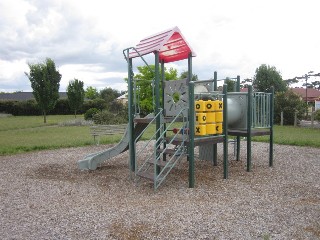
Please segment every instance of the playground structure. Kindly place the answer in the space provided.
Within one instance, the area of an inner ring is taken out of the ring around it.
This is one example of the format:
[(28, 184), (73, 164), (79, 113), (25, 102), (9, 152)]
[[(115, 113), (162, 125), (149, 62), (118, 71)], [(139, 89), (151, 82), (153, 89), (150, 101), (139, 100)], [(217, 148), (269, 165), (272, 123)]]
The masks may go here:
[[(126, 48), (123, 52), (128, 65), (128, 101), (129, 121), (127, 129), (121, 141), (116, 146), (101, 152), (91, 154), (78, 162), (80, 169), (96, 169), (100, 163), (117, 155), (129, 149), (129, 168), (135, 179), (145, 178), (154, 182), (154, 190), (158, 188), (178, 162), (187, 157), (189, 168), (189, 187), (193, 188), (195, 184), (195, 156), (194, 151), (195, 147), (199, 147), (199, 159), (211, 160), (217, 166), (217, 143), (223, 143), (223, 178), (228, 179), (228, 150), (229, 136), (235, 136), (236, 152), (236, 160), (240, 160), (240, 143), (241, 137), (246, 137), (247, 147), (247, 171), (251, 171), (251, 142), (252, 136), (269, 135), (269, 167), (273, 166), (273, 93), (253, 92), (250, 85), (247, 92), (240, 92), (240, 76), (236, 77), (236, 92), (227, 92), (227, 87), (224, 83), (222, 91), (218, 91), (218, 83), (217, 72), (214, 72), (214, 78), (210, 80), (189, 81), (192, 77), (192, 58), (196, 56), (178, 28), (175, 28), (153, 35), (142, 40), (134, 47)], [(154, 79), (152, 79), (154, 112), (146, 117), (140, 117), (139, 106), (139, 99), (136, 82), (133, 72), (133, 59), (139, 58), (151, 69), (143, 56), (154, 53)], [(182, 60), (188, 60), (188, 79), (169, 81), (165, 80), (164, 69), (164, 64)], [(152, 126), (156, 128), (152, 137), (143, 143), (143, 147), (138, 151), (136, 147), (137, 143), (146, 130)], [(149, 153), (145, 150), (152, 146), (153, 151)]]

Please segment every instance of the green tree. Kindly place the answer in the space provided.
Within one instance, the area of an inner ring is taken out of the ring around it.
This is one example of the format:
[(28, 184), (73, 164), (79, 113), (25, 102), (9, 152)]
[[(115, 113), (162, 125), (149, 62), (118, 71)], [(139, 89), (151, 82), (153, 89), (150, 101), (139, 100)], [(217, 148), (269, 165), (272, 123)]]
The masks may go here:
[(92, 87), (93, 86), (88, 86), (85, 91), (85, 97), (88, 99), (93, 100), (99, 98), (99, 94), (96, 88)]
[(125, 110), (125, 105), (124, 105), (120, 102), (116, 100), (113, 100), (109, 106), (110, 106), (109, 109), (109, 111), (115, 113), (119, 113), (123, 111), (124, 108)]
[(312, 88), (320, 90), (320, 81), (313, 81), (312, 83), (311, 81)]
[(104, 89), (100, 91), (100, 97), (105, 100), (108, 105), (112, 104), (113, 101), (120, 96), (120, 94), (118, 90), (113, 89), (109, 87), (108, 88), (104, 88)]
[[(188, 78), (188, 71), (185, 71), (181, 72), (179, 79), (184, 79)], [(192, 74), (192, 78), (191, 81), (197, 81), (198, 80), (198, 76), (194, 74)]]
[(78, 80), (79, 79), (75, 79), (70, 81), (67, 87), (67, 95), (70, 108), (74, 111), (75, 118), (76, 118), (77, 112), (82, 106), (84, 101), (85, 94), (84, 87), (83, 89), (84, 84), (83, 82)]
[(236, 85), (236, 81), (231, 79), (232, 78), (227, 77), (224, 82), (224, 84), (227, 84), (227, 91), (230, 92), (234, 92), (235, 90)]
[(314, 118), (314, 119), (320, 122), (320, 109), (316, 111), (315, 111), (314, 115), (315, 113)]
[(33, 90), (33, 94), (43, 114), (44, 118), (44, 123), (46, 123), (46, 116), (48, 112), (54, 108), (56, 103), (59, 98), (59, 93), (60, 81), (62, 76), (56, 68), (55, 63), (52, 59), (48, 58), (44, 61), (46, 62), (34, 64), (28, 63), (30, 70), (29, 74), (25, 72), (26, 75), (29, 79), (31, 83), (31, 86)]
[(255, 75), (253, 81), (253, 87), (256, 91), (261, 92), (269, 92), (273, 85), (275, 93), (278, 92), (284, 92), (287, 90), (287, 86), (286, 82), (282, 80), (282, 76), (281, 75), (274, 66), (271, 67), (264, 64), (263, 64), (258, 68), (256, 70)]
[(286, 125), (293, 125), (294, 123), (294, 117), (296, 110), (298, 119), (301, 119), (305, 111), (306, 105), (304, 101), (300, 99), (300, 97), (291, 90), (289, 90), (285, 92), (279, 92), (275, 94), (275, 123), (280, 123), (281, 121), (281, 112), (283, 112), (283, 124)]
[[(137, 79), (137, 93), (139, 96), (140, 102), (140, 107), (142, 115), (145, 115), (153, 111), (153, 93), (154, 91), (152, 81), (155, 77), (155, 65), (149, 65), (149, 67), (147, 66), (143, 66), (137, 67), (139, 73), (135, 75), (134, 79)], [(177, 70), (172, 68), (167, 69), (165, 68), (164, 70), (165, 80), (176, 80), (178, 79), (177, 74)], [(161, 72), (161, 68), (159, 68), (160, 73)], [(162, 89), (162, 87), (159, 88)], [(161, 92), (160, 95), (162, 95)]]

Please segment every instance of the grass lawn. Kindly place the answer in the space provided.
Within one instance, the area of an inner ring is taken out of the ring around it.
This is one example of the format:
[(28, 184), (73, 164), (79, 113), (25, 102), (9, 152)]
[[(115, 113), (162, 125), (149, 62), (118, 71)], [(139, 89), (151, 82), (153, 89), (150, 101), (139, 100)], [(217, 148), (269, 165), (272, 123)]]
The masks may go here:
[[(318, 128), (295, 127), (291, 126), (281, 126), (275, 125), (274, 128), (274, 143), (279, 144), (287, 145), (306, 146), (320, 148), (320, 129)], [(255, 141), (269, 141), (269, 136), (262, 136), (260, 137), (256, 137), (252, 139)]]
[[(95, 144), (89, 130), (89, 126), (73, 124), (77, 126), (66, 124), (76, 120), (73, 115), (51, 115), (47, 117), (47, 123), (44, 125), (42, 116), (22, 116), (16, 117), (12, 116), (0, 118), (0, 155), (7, 155), (45, 149), (52, 149), (83, 146)], [(308, 146), (320, 148), (320, 129), (303, 128), (287, 126), (275, 126), (274, 131), (274, 143), (280, 144), (304, 146)], [(123, 135), (113, 135), (111, 136), (102, 136), (100, 142), (102, 144), (116, 143), (120, 141)], [(142, 139), (146, 139), (154, 133), (154, 129), (148, 129)], [(268, 141), (268, 136), (262, 136), (253, 138), (254, 141)], [(83, 116), (78, 116), (76, 121), (80, 122), (83, 120)]]

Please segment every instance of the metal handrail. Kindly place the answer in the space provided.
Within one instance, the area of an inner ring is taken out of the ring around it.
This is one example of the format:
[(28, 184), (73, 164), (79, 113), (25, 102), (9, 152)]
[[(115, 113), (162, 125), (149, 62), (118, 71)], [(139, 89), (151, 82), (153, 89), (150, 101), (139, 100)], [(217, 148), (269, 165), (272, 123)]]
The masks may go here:
[[(155, 122), (156, 118), (162, 114), (163, 110), (164, 109), (160, 109), (160, 110), (157, 115), (155, 115), (152, 120), (153, 121), (150, 121), (146, 128), (137, 136), (134, 142), (135, 146), (136, 145), (138, 141), (145, 132), (149, 127), (149, 126)], [(163, 132), (163, 127), (161, 126), (151, 137), (141, 149), (136, 154), (137, 156), (143, 152), (153, 139), (154, 139), (158, 132), (162, 130)], [(148, 160), (151, 158), (149, 157), (136, 172), (138, 172), (143, 168), (147, 161)], [(137, 161), (136, 160), (136, 165), (137, 165)], [(137, 166), (136, 167), (135, 169), (137, 169)]]
[[(148, 68), (150, 72), (152, 72), (155, 76), (155, 71), (152, 70), (150, 66), (147, 62), (135, 47), (131, 47), (124, 49), (123, 52), (124, 57), (128, 63), (128, 60), (129, 56), (126, 56), (125, 52), (130, 50), (130, 49), (134, 50), (143, 61)], [(152, 93), (153, 99), (152, 104), (153, 102), (153, 109), (155, 113), (155, 100), (154, 83), (155, 79), (154, 78), (150, 81), (152, 81)], [(135, 105), (135, 114), (140, 114), (140, 106), (138, 103), (138, 112)], [(138, 97), (138, 101), (140, 101), (139, 96), (137, 97), (137, 91), (133, 91), (135, 92), (134, 98), (135, 100), (135, 102)], [(136, 90), (136, 80), (134, 83), (134, 87)], [(129, 52), (128, 55), (130, 54)], [(132, 72), (132, 69), (131, 70)]]
[[(174, 141), (177, 137), (179, 133), (179, 130), (171, 139), (170, 141), (158, 156), (156, 155), (154, 165), (154, 175), (155, 177), (154, 182), (154, 186), (156, 190), (164, 180), (171, 170), (181, 158), (183, 154), (179, 151), (184, 148), (185, 142), (185, 137), (182, 138), (182, 141), (176, 151), (167, 162), (166, 164), (158, 174), (157, 173), (157, 163), (165, 153), (166, 150), (170, 148), (167, 147), (174, 142)], [(159, 139), (164, 139), (164, 137), (166, 133), (171, 127), (180, 117), (182, 114), (182, 126), (186, 125), (184, 120), (185, 120), (183, 113), (186, 109), (187, 108), (182, 108), (179, 112), (166, 128), (160, 136)], [(162, 143), (163, 144), (164, 140), (160, 141), (157, 141), (154, 148), (155, 153)], [(180, 154), (178, 158), (177, 157), (177, 153), (180, 152)], [(173, 159), (175, 159), (175, 163), (172, 163)], [(182, 132), (183, 134), (181, 135), (184, 135), (184, 131)]]

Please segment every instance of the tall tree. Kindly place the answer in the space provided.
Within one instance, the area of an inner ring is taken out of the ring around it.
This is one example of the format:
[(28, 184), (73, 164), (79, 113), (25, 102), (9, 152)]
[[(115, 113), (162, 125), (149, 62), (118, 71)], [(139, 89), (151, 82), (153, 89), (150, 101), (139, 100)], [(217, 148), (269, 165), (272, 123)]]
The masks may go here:
[(312, 88), (320, 90), (320, 81), (315, 81), (311, 82), (311, 84)]
[[(139, 96), (141, 113), (144, 115), (149, 113), (153, 111), (153, 95), (154, 91), (153, 87), (152, 80), (154, 80), (155, 74), (155, 65), (149, 65), (149, 67), (147, 66), (143, 66), (137, 67), (139, 73), (134, 76), (135, 79), (137, 79), (137, 93)], [(177, 70), (172, 68), (166, 69), (167, 68), (164, 69), (165, 75), (165, 80), (176, 80), (178, 79), (177, 74)], [(158, 70), (161, 71), (161, 69)]]
[[(185, 71), (181, 72), (179, 79), (183, 79), (188, 78), (188, 71)], [(197, 81), (198, 80), (198, 76), (194, 74), (192, 74), (192, 78), (191, 81)]]
[(109, 104), (118, 97), (120, 96), (120, 92), (117, 90), (113, 89), (109, 87), (105, 88), (100, 91), (100, 97), (106, 101), (107, 103), (108, 104)]
[(85, 91), (85, 97), (91, 100), (93, 100), (99, 98), (99, 94), (96, 88), (92, 87), (93, 86), (88, 86)]
[(33, 94), (39, 106), (43, 113), (44, 119), (44, 123), (46, 123), (46, 117), (47, 113), (55, 107), (56, 103), (59, 98), (59, 93), (60, 81), (62, 76), (56, 68), (55, 63), (52, 59), (48, 58), (42, 63), (33, 64), (28, 63), (30, 70), (29, 74), (25, 72), (26, 75), (29, 79), (31, 83), (31, 86), (33, 90)]
[(270, 90), (273, 85), (275, 93), (276, 92), (284, 92), (287, 90), (287, 86), (286, 82), (282, 80), (282, 76), (281, 75), (274, 66), (270, 66), (265, 64), (263, 64), (258, 68), (256, 70), (255, 75), (253, 81), (253, 86), (256, 91), (262, 92), (266, 92), (270, 91)]
[(231, 79), (232, 78), (227, 77), (224, 81), (224, 84), (227, 84), (227, 91), (230, 92), (234, 92), (236, 87), (236, 81)]
[(83, 89), (84, 84), (83, 82), (78, 80), (79, 79), (75, 79), (70, 81), (67, 87), (67, 95), (70, 108), (74, 111), (75, 118), (76, 118), (77, 112), (81, 107), (83, 105), (85, 94), (84, 87)]

